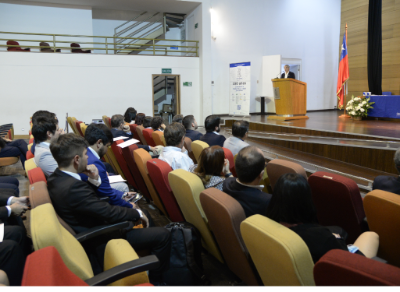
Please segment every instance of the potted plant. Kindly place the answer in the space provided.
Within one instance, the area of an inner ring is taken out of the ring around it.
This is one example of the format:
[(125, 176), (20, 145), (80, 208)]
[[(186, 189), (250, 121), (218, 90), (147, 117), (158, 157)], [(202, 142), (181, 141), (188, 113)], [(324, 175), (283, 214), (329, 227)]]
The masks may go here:
[(348, 114), (355, 120), (361, 120), (363, 116), (364, 117), (368, 117), (368, 110), (374, 107), (370, 106), (376, 102), (370, 102), (370, 98), (360, 97), (354, 97), (354, 94), (349, 102), (348, 100), (348, 102), (346, 108)]

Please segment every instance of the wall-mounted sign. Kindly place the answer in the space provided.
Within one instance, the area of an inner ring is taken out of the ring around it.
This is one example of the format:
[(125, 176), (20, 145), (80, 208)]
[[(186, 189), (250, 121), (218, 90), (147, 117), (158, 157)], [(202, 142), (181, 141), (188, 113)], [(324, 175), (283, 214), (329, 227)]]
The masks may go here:
[(178, 50), (178, 47), (170, 47), (171, 50)]
[(198, 27), (198, 23), (195, 24), (195, 29), (199, 28)]
[(172, 69), (170, 68), (162, 68), (162, 74), (171, 74), (172, 73)]
[(192, 82), (183, 82), (183, 86), (186, 87), (192, 87)]

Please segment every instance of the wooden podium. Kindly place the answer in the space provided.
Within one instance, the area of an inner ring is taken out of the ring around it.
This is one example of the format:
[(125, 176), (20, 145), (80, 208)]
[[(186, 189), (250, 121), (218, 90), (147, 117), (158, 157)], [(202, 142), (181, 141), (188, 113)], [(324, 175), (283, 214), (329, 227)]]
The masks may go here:
[(309, 119), (306, 115), (307, 103), (307, 84), (298, 80), (289, 78), (287, 79), (272, 79), (274, 93), (274, 97), (276, 110), (276, 115), (268, 116), (268, 119), (279, 120), (284, 121), (288, 120), (305, 119)]

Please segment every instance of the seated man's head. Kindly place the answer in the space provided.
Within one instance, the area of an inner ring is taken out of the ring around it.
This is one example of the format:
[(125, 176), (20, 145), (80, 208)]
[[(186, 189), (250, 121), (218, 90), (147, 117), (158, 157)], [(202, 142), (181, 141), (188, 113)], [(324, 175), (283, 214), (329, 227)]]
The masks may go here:
[(240, 121), (235, 121), (232, 126), (232, 134), (233, 136), (243, 140), (247, 139), (249, 127), (249, 122), (247, 121), (242, 120)]
[(188, 115), (183, 118), (182, 123), (184, 126), (186, 130), (196, 130), (198, 127), (197, 123), (193, 115)]
[(32, 128), (32, 134), (34, 137), (35, 143), (47, 142), (51, 143), (52, 142), (58, 138), (60, 134), (62, 129), (60, 131), (58, 124), (58, 120), (51, 118), (43, 116), (39, 116), (35, 118), (35, 123)]
[(203, 150), (200, 155), (197, 168), (196, 167), (195, 171), (202, 179), (204, 178), (207, 182), (209, 178), (205, 176), (221, 176), (225, 162), (225, 157), (224, 150), (219, 146), (215, 145), (215, 146), (208, 147)]
[(301, 175), (292, 173), (288, 173), (281, 176), (276, 183), (274, 187), (274, 193), (268, 206), (266, 212), (266, 216), (277, 222), (282, 222), (290, 224), (297, 224), (301, 223), (306, 224), (313, 224), (317, 223), (316, 210), (312, 199), (311, 190), (306, 178)]
[(108, 148), (113, 142), (113, 136), (110, 130), (106, 125), (102, 124), (97, 124), (91, 123), (87, 128), (85, 132), (85, 139), (88, 143), (91, 148), (101, 157), (107, 152)]
[(57, 140), (53, 141), (50, 146), (50, 150), (60, 169), (67, 169), (76, 173), (80, 173), (86, 170), (88, 156), (87, 155), (87, 143), (84, 138), (72, 133), (68, 133), (70, 134), (60, 135)]
[(144, 128), (148, 128), (151, 127), (151, 124), (153, 117), (149, 116), (146, 116), (143, 121), (143, 126)]
[(179, 114), (178, 114), (174, 116), (172, 120), (172, 122), (175, 122), (182, 123), (183, 117), (183, 115)]
[(111, 127), (114, 128), (121, 130), (122, 130), (123, 126), (125, 125), (124, 121), (124, 117), (122, 115), (118, 114), (111, 116)]
[(400, 173), (400, 149), (399, 149), (395, 152), (394, 159), (395, 166), (398, 172)]
[(32, 123), (33, 125), (36, 124), (38, 116), (39, 117), (46, 117), (52, 119), (57, 119), (56, 115), (55, 114), (45, 110), (38, 110), (40, 111), (36, 111), (32, 116)]
[(138, 115), (137, 113), (135, 120), (135, 124), (139, 126), (140, 125), (142, 125), (145, 117), (145, 114), (143, 113), (139, 113)]
[(180, 148), (182, 148), (184, 144), (184, 138), (186, 133), (185, 129), (182, 124), (178, 123), (175, 122), (167, 126), (164, 131), (164, 136), (166, 143), (167, 146), (172, 146)]
[(235, 161), (235, 168), (238, 178), (241, 183), (258, 185), (260, 182), (264, 173), (265, 165), (265, 159), (263, 154), (261, 150), (254, 146), (247, 146), (239, 151)]
[[(151, 123), (152, 124), (150, 124), (153, 130), (155, 131), (161, 128), (164, 123), (163, 119), (161, 117), (157, 116), (153, 118), (152, 117)], [(165, 128), (165, 125), (164, 126)]]
[(220, 132), (220, 117), (212, 115), (209, 115), (205, 120), (205, 127), (207, 132)]
[(137, 112), (134, 108), (130, 107), (126, 110), (126, 111), (124, 115), (124, 121), (128, 123), (131, 123), (132, 120), (135, 120)]

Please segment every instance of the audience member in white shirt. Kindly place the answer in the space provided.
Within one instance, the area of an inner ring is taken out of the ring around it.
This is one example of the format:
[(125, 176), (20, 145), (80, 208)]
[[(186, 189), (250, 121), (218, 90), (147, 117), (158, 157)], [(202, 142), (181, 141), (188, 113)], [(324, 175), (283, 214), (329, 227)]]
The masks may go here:
[(240, 121), (235, 121), (232, 126), (232, 135), (234, 135), (230, 137), (224, 142), (223, 147), (229, 149), (232, 153), (234, 157), (242, 148), (249, 146), (249, 144), (245, 142), (244, 141), (248, 138), (249, 122), (247, 121), (242, 120)]
[(184, 126), (180, 123), (175, 122), (167, 126), (164, 131), (164, 137), (167, 145), (160, 154), (159, 159), (165, 161), (170, 165), (173, 170), (178, 169), (183, 169), (188, 171), (190, 167), (194, 164), (192, 160), (188, 155), (187, 151), (184, 147), (185, 130)]

